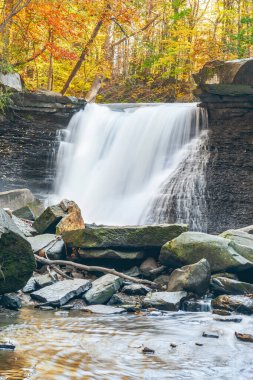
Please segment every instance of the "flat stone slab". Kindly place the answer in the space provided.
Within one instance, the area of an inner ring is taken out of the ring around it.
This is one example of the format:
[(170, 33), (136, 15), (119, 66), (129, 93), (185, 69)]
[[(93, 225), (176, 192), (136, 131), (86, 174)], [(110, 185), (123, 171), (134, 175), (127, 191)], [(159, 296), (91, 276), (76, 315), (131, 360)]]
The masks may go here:
[(35, 201), (34, 195), (33, 195), (29, 189), (15, 189), (17, 190), (13, 190), (2, 192), (0, 192), (0, 207), (3, 208), (10, 208), (11, 210), (15, 210), (25, 206), (29, 203)]
[(143, 305), (149, 307), (155, 307), (162, 310), (172, 311), (176, 311), (179, 310), (180, 304), (183, 299), (187, 297), (187, 293), (183, 291), (179, 291), (177, 292), (160, 292), (150, 293), (145, 297), (143, 301)]
[(119, 289), (123, 282), (123, 279), (117, 276), (110, 274), (108, 274), (103, 276), (92, 282), (92, 287), (85, 293), (84, 297), (86, 301), (90, 304), (102, 304), (107, 302)]
[(41, 289), (30, 294), (32, 298), (44, 303), (50, 304), (55, 306), (59, 306), (63, 305), (68, 302), (72, 298), (80, 295), (87, 291), (91, 286), (91, 281), (82, 279), (76, 279), (72, 280), (68, 280), (60, 281), (54, 284)]
[(75, 247), (82, 248), (121, 248), (128, 249), (132, 248), (136, 249), (145, 248), (161, 248), (162, 245), (178, 236), (182, 233), (188, 231), (188, 226), (181, 224), (164, 224), (160, 225), (134, 226), (88, 226), (83, 229), (63, 233), (63, 238), (66, 244), (70, 244)]
[(85, 306), (83, 309), (84, 311), (89, 312), (100, 314), (110, 314), (108, 315), (116, 314), (120, 314), (124, 312), (125, 312), (125, 310), (124, 308), (120, 308), (107, 305), (93, 305), (89, 306)]
[(41, 250), (45, 251), (45, 252), (49, 258), (53, 260), (62, 259), (64, 256), (65, 247), (64, 243), (62, 239), (59, 235), (51, 234), (44, 234), (42, 235), (38, 235), (33, 237), (29, 237), (28, 240), (31, 245), (32, 249), (34, 253), (38, 252)]

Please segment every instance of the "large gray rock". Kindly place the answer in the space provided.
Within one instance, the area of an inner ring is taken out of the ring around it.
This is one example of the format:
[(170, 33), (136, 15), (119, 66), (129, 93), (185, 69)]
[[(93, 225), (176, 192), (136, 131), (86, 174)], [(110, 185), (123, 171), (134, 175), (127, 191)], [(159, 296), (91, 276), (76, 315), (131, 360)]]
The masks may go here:
[(220, 295), (211, 302), (213, 309), (218, 309), (241, 313), (246, 314), (253, 314), (253, 295)]
[(244, 270), (249, 268), (253, 268), (253, 249), (239, 244), (234, 241), (221, 237), (198, 232), (185, 232), (178, 237), (168, 242), (162, 247), (159, 259), (162, 264), (174, 267), (178, 267), (195, 263), (204, 258), (208, 261), (212, 272), (231, 270)]
[(221, 234), (220, 235), (220, 236), (233, 241), (239, 244), (250, 248), (253, 250), (253, 235), (248, 232), (248, 231), (251, 231), (250, 227), (246, 227), (245, 229), (231, 230), (226, 231)]
[(33, 271), (35, 268), (35, 261), (30, 244), (22, 233), (17, 227), (9, 215), (4, 210), (0, 209), (0, 294), (2, 294), (16, 291), (24, 287), (24, 286), (32, 275)]
[(212, 277), (211, 284), (211, 289), (217, 294), (225, 294), (238, 295), (249, 294), (253, 294), (253, 284), (242, 282), (224, 277)]
[(84, 259), (115, 259), (132, 260), (141, 259), (145, 256), (143, 251), (123, 251), (112, 249), (81, 249), (81, 247), (78, 251), (79, 256)]
[(66, 231), (74, 231), (79, 229), (84, 228), (84, 222), (82, 218), (81, 212), (79, 208), (75, 202), (66, 200), (62, 200), (58, 205), (49, 206), (36, 220), (33, 225), (36, 230), (41, 234), (46, 233), (52, 233), (61, 234)]
[(106, 274), (98, 279), (94, 281), (93, 281), (91, 289), (90, 289), (85, 293), (84, 297), (86, 301), (90, 304), (103, 304), (107, 302), (119, 289), (123, 283), (123, 279), (117, 276), (110, 274)]
[(89, 280), (79, 279), (72, 280), (66, 280), (57, 282), (52, 285), (43, 288), (32, 293), (31, 292), (31, 297), (34, 299), (44, 303), (50, 304), (54, 306), (60, 306), (65, 304), (71, 299), (84, 293), (91, 287), (91, 283)]
[(210, 265), (206, 259), (201, 259), (200, 261), (194, 264), (183, 266), (182, 268), (174, 270), (170, 276), (167, 288), (168, 291), (178, 291), (183, 290), (195, 293), (201, 296), (201, 295), (205, 294), (209, 286), (211, 276)]
[(12, 215), (12, 219), (13, 221), (21, 232), (25, 235), (26, 238), (31, 237), (37, 234), (37, 231), (33, 228), (32, 224), (33, 223), (27, 220), (24, 220), (19, 218), (14, 215)]
[(17, 73), (9, 73), (3, 74), (5, 73), (0, 72), (0, 85), (1, 85), (10, 89), (13, 91), (14, 90), (21, 92), (23, 88), (22, 83), (22, 81), (20, 75)]
[(19, 218), (23, 218), (24, 219), (33, 221), (37, 218), (43, 213), (45, 209), (44, 205), (40, 200), (36, 199), (32, 202), (27, 203), (25, 206), (24, 206), (13, 211), (13, 214)]
[(187, 225), (170, 224), (165, 224), (163, 225), (135, 226), (113, 227), (115, 226), (98, 226), (92, 227), (87, 225), (85, 229), (74, 231), (70, 231), (63, 234), (63, 238), (66, 243), (79, 248), (121, 248), (128, 249), (135, 248), (133, 249), (152, 248), (159, 248), (168, 241), (178, 236), (183, 232), (187, 231), (188, 229)]
[(27, 205), (27, 204), (35, 201), (34, 195), (32, 193), (29, 189), (15, 189), (17, 190), (13, 190), (2, 192), (0, 194), (0, 208), (8, 208), (12, 210), (16, 210)]
[(29, 237), (28, 240), (30, 242), (32, 249), (34, 253), (38, 253), (40, 250), (44, 251), (49, 258), (53, 260), (61, 259), (65, 258), (65, 247), (64, 243), (62, 239), (59, 235), (51, 234), (45, 234), (41, 235), (38, 235), (33, 237)]
[(143, 305), (147, 307), (154, 307), (163, 310), (171, 311), (175, 311), (179, 310), (182, 301), (187, 297), (187, 293), (183, 291), (179, 291), (175, 292), (160, 292), (150, 293), (145, 297), (143, 301)]

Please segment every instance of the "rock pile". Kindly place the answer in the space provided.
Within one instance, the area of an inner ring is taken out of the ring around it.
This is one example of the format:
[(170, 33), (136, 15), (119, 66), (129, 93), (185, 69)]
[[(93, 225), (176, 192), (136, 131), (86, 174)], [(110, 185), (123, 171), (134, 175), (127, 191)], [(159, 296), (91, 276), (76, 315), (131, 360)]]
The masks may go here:
[[(79, 208), (74, 202), (65, 200), (60, 203), (49, 207), (36, 217), (34, 213), (30, 220), (20, 217), (29, 215), (27, 205), (22, 205), (19, 217), (9, 211), (0, 210), (0, 277), (0, 294), (4, 295), (0, 301), (4, 307), (17, 308), (29, 304), (45, 310), (57, 307), (67, 310), (72, 309), (81, 309), (85, 311), (111, 314), (144, 309), (157, 309), (163, 312), (182, 310), (188, 311), (207, 311), (212, 307), (217, 314), (239, 312), (253, 315), (253, 283), (245, 281), (253, 269), (253, 227), (226, 231), (219, 236), (215, 236), (198, 232), (189, 232), (186, 225), (174, 224), (143, 226), (107, 226), (85, 225)], [(52, 259), (42, 263), (38, 258)], [(11, 293), (24, 288), (19, 294)], [(38, 262), (36, 271), (34, 254)], [(110, 269), (117, 269), (116, 273)], [(208, 303), (207, 298), (213, 301)]]

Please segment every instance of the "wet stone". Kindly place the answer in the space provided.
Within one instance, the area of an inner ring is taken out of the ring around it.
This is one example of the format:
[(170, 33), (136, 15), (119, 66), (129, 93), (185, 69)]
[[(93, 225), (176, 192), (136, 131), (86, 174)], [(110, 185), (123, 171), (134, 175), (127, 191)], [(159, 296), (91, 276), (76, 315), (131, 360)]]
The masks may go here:
[(1, 304), (6, 308), (12, 310), (16, 310), (20, 309), (22, 305), (21, 304), (21, 300), (15, 293), (13, 293), (8, 294), (4, 294), (1, 298)]
[(142, 303), (144, 297), (142, 296), (133, 296), (127, 295), (123, 293), (115, 293), (111, 298), (108, 303), (108, 305), (122, 305), (122, 307), (125, 306), (132, 306), (136, 307), (136, 306), (140, 307)]
[(92, 282), (92, 287), (85, 293), (84, 298), (88, 303), (89, 304), (103, 304), (107, 302), (119, 289), (123, 283), (123, 279), (117, 276), (110, 274), (108, 274), (103, 276)]
[(115, 307), (107, 305), (92, 305), (88, 306), (85, 306), (83, 310), (87, 312), (95, 313), (100, 314), (111, 314), (109, 315), (116, 314), (121, 314), (127, 311), (123, 308)]
[(127, 285), (123, 287), (121, 291), (126, 294), (129, 295), (145, 295), (150, 292), (150, 288), (142, 284), (130, 284), (132, 285)]
[(63, 241), (61, 237), (54, 234), (45, 234), (41, 235), (38, 235), (33, 237), (29, 237), (28, 240), (31, 245), (32, 249), (34, 253), (38, 253), (40, 250), (44, 251), (49, 258), (49, 259), (54, 260), (61, 259), (65, 258), (65, 246)]
[(56, 306), (64, 305), (66, 303), (71, 299), (84, 293), (91, 287), (91, 283), (89, 280), (79, 279), (72, 280), (68, 280), (60, 281), (54, 284), (41, 289), (32, 293), (31, 292), (31, 297), (39, 301)]
[(187, 297), (187, 293), (183, 291), (179, 291), (177, 292), (162, 292), (148, 293), (146, 297), (144, 298), (143, 302), (144, 306), (149, 307), (154, 307), (163, 310), (171, 311), (175, 311), (179, 310), (182, 300)]
[(36, 290), (36, 279), (33, 277), (29, 279), (27, 283), (23, 289), (23, 292), (26, 293), (30, 293)]

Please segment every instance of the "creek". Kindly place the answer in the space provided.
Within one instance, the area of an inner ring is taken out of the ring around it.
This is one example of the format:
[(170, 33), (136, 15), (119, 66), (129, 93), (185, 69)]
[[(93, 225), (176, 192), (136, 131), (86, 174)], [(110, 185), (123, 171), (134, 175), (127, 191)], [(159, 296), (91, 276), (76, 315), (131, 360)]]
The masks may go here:
[[(0, 314), (0, 326), (2, 330), (2, 336), (9, 339), (16, 344), (16, 351), (0, 351), (0, 378), (6, 380), (23, 380), (27, 379), (52, 380), (135, 380), (163, 380), (167, 379), (190, 380), (218, 379), (223, 380), (248, 380), (253, 378), (253, 344), (238, 341), (234, 335), (234, 331), (247, 332), (252, 331), (253, 322), (251, 317), (243, 316), (242, 323), (221, 322), (213, 320), (215, 316), (208, 312), (192, 313), (179, 312), (175, 313), (169, 312), (159, 316), (150, 314), (123, 314), (119, 316), (93, 315), (78, 311), (74, 311), (61, 315), (57, 312), (34, 310), (23, 308), (19, 313), (11, 312)], [(204, 331), (218, 331), (219, 339), (201, 337)], [(141, 349), (142, 345), (154, 350), (155, 354), (144, 354)]]

